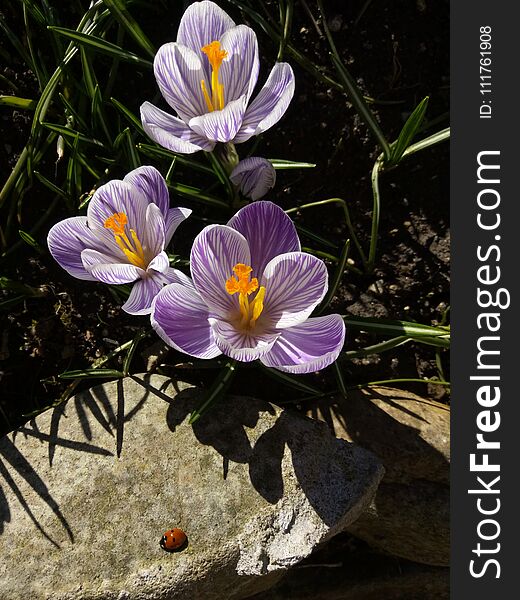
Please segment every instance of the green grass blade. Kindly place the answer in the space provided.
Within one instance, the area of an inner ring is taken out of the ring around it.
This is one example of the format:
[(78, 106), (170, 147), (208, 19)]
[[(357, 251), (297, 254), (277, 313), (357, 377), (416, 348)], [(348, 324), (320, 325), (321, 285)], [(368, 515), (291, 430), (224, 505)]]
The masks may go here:
[(329, 283), (329, 287), (327, 293), (322, 302), (318, 307), (315, 314), (318, 315), (322, 314), (328, 307), (331, 301), (334, 297), (345, 272), (350, 246), (350, 240), (347, 240), (342, 250), (333, 278)]
[(86, 34), (78, 31), (60, 27), (52, 26), (47, 28), (75, 42), (86, 48), (89, 48), (97, 52), (129, 62), (151, 68), (153, 67), (153, 63), (147, 60), (141, 58), (133, 53), (126, 51), (122, 48), (97, 36)]
[(236, 360), (230, 360), (224, 367), (209, 389), (202, 405), (191, 413), (188, 423), (193, 424), (217, 402), (225, 393), (229, 387), (233, 379), (237, 369)]
[(136, 115), (132, 112), (124, 105), (113, 97), (109, 99), (119, 112), (141, 133), (145, 135), (141, 122)]
[(126, 8), (125, 3), (121, 0), (103, 0), (105, 5), (107, 6), (116, 19), (120, 22), (123, 27), (148, 55), (153, 58), (155, 55), (156, 51), (153, 45), (134, 18), (130, 14)]
[(300, 162), (287, 160), (283, 159), (273, 159), (268, 159), (276, 170), (304, 169), (312, 168), (317, 167), (315, 163)]
[(90, 368), (88, 369), (83, 369), (67, 371), (59, 374), (59, 378), (64, 380), (71, 379), (78, 379), (101, 378), (121, 378), (125, 375), (120, 371), (114, 369), (100, 368)]
[(17, 97), (18, 96), (10, 96), (0, 95), (0, 105), (7, 106), (19, 110), (27, 110), (34, 111), (37, 105), (37, 101), (35, 100)]
[(408, 118), (402, 129), (396, 142), (392, 146), (391, 156), (389, 162), (390, 165), (398, 164), (402, 157), (405, 151), (410, 145), (412, 140), (416, 135), (423, 122), (429, 101), (429, 97), (427, 95), (419, 104)]
[(422, 337), (430, 337), (445, 336), (450, 333), (449, 327), (438, 327), (400, 320), (383, 319), (371, 317), (360, 317), (347, 315), (343, 317), (346, 326), (354, 329), (387, 336), (405, 336), (417, 338)]

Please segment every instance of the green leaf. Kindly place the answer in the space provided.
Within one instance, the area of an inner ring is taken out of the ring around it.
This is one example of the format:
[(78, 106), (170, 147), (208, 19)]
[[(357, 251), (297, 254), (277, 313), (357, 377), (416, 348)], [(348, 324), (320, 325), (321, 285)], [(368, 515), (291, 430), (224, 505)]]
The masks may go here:
[(406, 149), (410, 146), (411, 142), (417, 133), (423, 121), (427, 108), (429, 100), (427, 95), (419, 104), (408, 118), (401, 131), (397, 140), (392, 146), (391, 155), (389, 161), (390, 166), (398, 164), (403, 156)]
[(148, 68), (153, 68), (153, 63), (147, 60), (141, 58), (133, 53), (126, 51), (122, 48), (97, 36), (86, 34), (78, 31), (60, 27), (52, 26), (48, 26), (49, 29), (74, 41), (84, 47), (92, 49), (94, 51), (129, 62), (147, 67)]
[(41, 125), (49, 130), (54, 131), (65, 137), (69, 138), (73, 140), (77, 138), (82, 142), (98, 146), (104, 147), (104, 145), (101, 141), (91, 138), (90, 138), (71, 128), (58, 124), (46, 122), (42, 122)]
[(346, 326), (351, 328), (381, 335), (395, 336), (393, 335), (413, 337), (415, 338), (424, 337), (434, 337), (449, 336), (449, 327), (437, 327), (411, 322), (399, 320), (382, 319), (370, 317), (358, 317), (357, 316), (343, 316), (344, 320)]
[(91, 109), (93, 125), (95, 126), (97, 125), (101, 128), (109, 146), (111, 145), (112, 141), (112, 137), (108, 127), (107, 122), (106, 116), (104, 112), (103, 106), (103, 102), (101, 92), (98, 84), (96, 84), (92, 98), (92, 104)]
[(145, 134), (140, 120), (136, 116), (135, 114), (130, 111), (127, 107), (117, 100), (112, 97), (110, 99), (113, 104), (119, 111), (140, 133)]
[(256, 365), (268, 376), (279, 381), (288, 386), (311, 395), (314, 396), (323, 394), (321, 391), (305, 383), (298, 378), (291, 377), (291, 376), (276, 369), (267, 367), (258, 361)]
[(197, 188), (179, 183), (173, 183), (168, 186), (181, 195), (203, 203), (227, 210), (229, 207), (227, 203), (204, 192)]
[(201, 416), (223, 396), (229, 387), (234, 377), (236, 370), (236, 360), (230, 360), (224, 367), (213, 383), (200, 407), (194, 410), (191, 414), (188, 423), (191, 424), (195, 423)]
[(88, 96), (92, 99), (94, 96), (95, 90), (98, 85), (97, 78), (94, 71), (90, 57), (84, 47), (81, 47), (80, 50), (83, 73), (83, 79)]
[(61, 197), (68, 201), (70, 197), (63, 190), (50, 181), (39, 172), (34, 170), (34, 174), (38, 180), (50, 190)]
[(130, 14), (127, 10), (124, 2), (120, 0), (103, 0), (104, 3), (109, 9), (114, 16), (135, 41), (140, 45), (147, 54), (153, 58), (155, 55), (156, 51), (153, 45), (134, 18)]
[(298, 169), (302, 169), (313, 168), (317, 165), (313, 163), (301, 162), (296, 162), (288, 160), (282, 159), (275, 159), (271, 158), (268, 159), (276, 170)]
[(349, 253), (350, 245), (350, 240), (347, 240), (344, 246), (341, 254), (333, 277), (329, 284), (328, 292), (321, 303), (318, 307), (315, 314), (318, 315), (322, 314), (324, 310), (328, 307), (332, 299), (335, 295), (338, 287), (343, 277)]
[(405, 151), (403, 157), (405, 157), (434, 145), (450, 138), (450, 128), (446, 128), (408, 147)]
[(13, 108), (23, 110), (29, 110), (34, 111), (38, 101), (29, 99), (12, 96), (0, 95), (0, 105), (4, 105)]
[(39, 243), (28, 233), (22, 230), (19, 230), (19, 234), (21, 239), (26, 243), (33, 248), (39, 253), (43, 253), (43, 250)]
[(84, 369), (67, 371), (59, 375), (59, 379), (77, 379), (100, 378), (121, 378), (125, 375), (120, 371), (114, 369), (94, 368), (89, 369)]

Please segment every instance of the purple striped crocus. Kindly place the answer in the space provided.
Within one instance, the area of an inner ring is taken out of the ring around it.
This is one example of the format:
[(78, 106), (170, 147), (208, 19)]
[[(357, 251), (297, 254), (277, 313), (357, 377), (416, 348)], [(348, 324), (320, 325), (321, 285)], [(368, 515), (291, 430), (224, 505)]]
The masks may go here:
[(153, 298), (164, 285), (172, 283), (191, 284), (190, 279), (181, 272), (170, 267), (168, 257), (164, 249), (170, 241), (178, 225), (191, 214), (191, 210), (183, 208), (170, 208), (169, 194), (165, 180), (157, 170), (150, 166), (143, 166), (128, 173), (123, 180), (113, 180), (97, 189), (89, 204), (86, 217), (79, 216), (66, 219), (54, 225), (48, 233), (48, 247), (55, 260), (70, 274), (79, 279), (103, 282), (107, 284), (128, 284), (134, 282), (129, 298), (122, 307), (128, 314), (146, 314), (150, 312)]
[(266, 195), (268, 191), (274, 187), (276, 180), (276, 172), (271, 162), (266, 159), (258, 157), (249, 157), (239, 162), (230, 174), (229, 177), (231, 181), (240, 191), (245, 196), (252, 199), (254, 201), (259, 199)]
[(226, 12), (209, 0), (190, 4), (181, 20), (176, 42), (163, 45), (157, 53), (154, 62), (154, 73), (162, 95), (179, 117), (173, 116), (146, 101), (141, 107), (141, 117), (144, 130), (157, 143), (175, 152), (192, 153), (201, 150), (212, 151), (217, 142), (243, 142), (275, 125), (286, 111), (294, 92), (294, 74), (288, 63), (276, 63), (263, 87), (251, 103), (250, 100), (257, 81), (259, 69), (258, 45), (255, 31), (244, 25), (236, 25)]
[(292, 373), (307, 373), (324, 368), (335, 360), (343, 347), (345, 332), (344, 320), (336, 314), (311, 318), (310, 314), (323, 298), (327, 290), (328, 278), (326, 266), (320, 259), (303, 252), (293, 223), (277, 205), (266, 201), (258, 201), (243, 208), (225, 225), (209, 225), (195, 239), (191, 253), (192, 285), (171, 284), (163, 288), (157, 295), (152, 305), (151, 323), (164, 342), (178, 350), (195, 357), (208, 359), (224, 354), (237, 360), (247, 362), (259, 359), (266, 366)]

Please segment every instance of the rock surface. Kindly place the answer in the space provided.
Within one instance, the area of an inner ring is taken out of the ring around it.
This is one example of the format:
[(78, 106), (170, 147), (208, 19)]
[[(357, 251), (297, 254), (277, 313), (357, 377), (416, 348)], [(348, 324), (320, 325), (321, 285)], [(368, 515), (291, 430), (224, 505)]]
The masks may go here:
[[(24, 598), (115, 600), (149, 599), (218, 600), (244, 598), (272, 586), (287, 567), (308, 556), (314, 547), (348, 526), (368, 506), (382, 475), (382, 467), (371, 453), (333, 437), (325, 426), (250, 398), (228, 397), (192, 426), (186, 424), (191, 410), (200, 403), (200, 394), (193, 388), (156, 375), (134, 377), (100, 386), (83, 393), (0, 440), (0, 599), (9, 600)], [(188, 534), (188, 545), (182, 552), (167, 554), (158, 545), (163, 531), (179, 526)]]
[(347, 534), (343, 534), (336, 537), (306, 560), (290, 569), (274, 587), (247, 600), (443, 600), (449, 600), (450, 594), (449, 569), (445, 568), (426, 566), (389, 556), (375, 553)]
[(337, 437), (355, 442), (376, 454), (385, 467), (385, 476), (370, 507), (348, 530), (368, 543), (373, 547), (406, 559), (433, 566), (449, 566), (450, 535), (449, 530), (449, 501), (450, 415), (449, 408), (445, 405), (430, 401), (406, 391), (384, 387), (374, 387), (359, 391), (350, 392), (347, 400), (339, 400), (333, 407), (324, 405), (312, 415), (328, 422)]

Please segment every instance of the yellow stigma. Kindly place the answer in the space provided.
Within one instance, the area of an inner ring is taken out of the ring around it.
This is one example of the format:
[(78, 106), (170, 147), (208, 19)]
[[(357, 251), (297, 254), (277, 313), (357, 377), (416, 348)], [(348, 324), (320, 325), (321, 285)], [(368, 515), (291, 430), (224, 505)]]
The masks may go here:
[[(240, 327), (248, 329), (253, 328), (256, 322), (263, 310), (263, 302), (265, 294), (265, 286), (259, 286), (257, 277), (250, 280), (250, 275), (252, 271), (251, 267), (242, 263), (238, 263), (233, 269), (236, 277), (230, 277), (226, 282), (225, 287), (227, 292), (231, 295), (239, 292), (239, 303), (241, 318)], [(258, 292), (252, 302), (249, 302), (248, 296), (257, 290)]]
[(208, 91), (205, 81), (201, 79), (201, 87), (209, 112), (216, 110), (222, 110), (224, 107), (224, 86), (218, 80), (218, 72), (223, 60), (228, 56), (228, 51), (221, 49), (220, 41), (214, 41), (209, 44), (201, 48), (202, 52), (206, 55), (212, 68), (211, 85), (211, 97)]
[(115, 213), (106, 219), (104, 223), (105, 228), (112, 230), (116, 243), (131, 263), (143, 269), (147, 268), (143, 249), (141, 244), (134, 229), (129, 229), (132, 240), (131, 242), (126, 233), (125, 228), (128, 221), (126, 213)]

